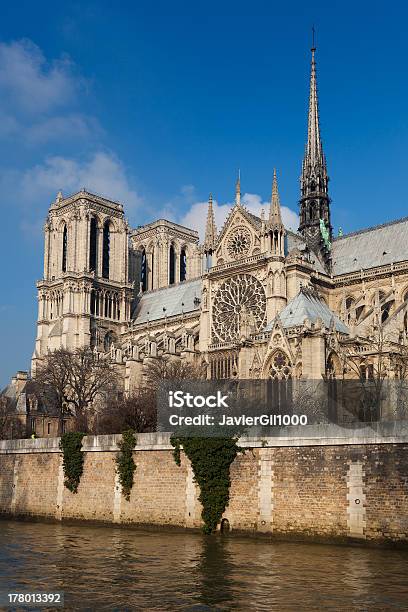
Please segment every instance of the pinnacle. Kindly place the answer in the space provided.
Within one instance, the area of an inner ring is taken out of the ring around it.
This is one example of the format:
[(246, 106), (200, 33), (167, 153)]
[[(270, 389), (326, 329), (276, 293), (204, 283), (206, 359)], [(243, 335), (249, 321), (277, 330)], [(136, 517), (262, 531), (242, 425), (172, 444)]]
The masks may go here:
[(212, 194), (209, 195), (208, 204), (206, 226), (204, 242), (204, 250), (213, 250), (215, 246), (217, 235), (217, 231), (213, 207), (213, 201)]
[(277, 178), (276, 170), (275, 168), (273, 174), (272, 191), (271, 204), (270, 208), (269, 221), (269, 226), (283, 226), (281, 215), (280, 199), (279, 196)]

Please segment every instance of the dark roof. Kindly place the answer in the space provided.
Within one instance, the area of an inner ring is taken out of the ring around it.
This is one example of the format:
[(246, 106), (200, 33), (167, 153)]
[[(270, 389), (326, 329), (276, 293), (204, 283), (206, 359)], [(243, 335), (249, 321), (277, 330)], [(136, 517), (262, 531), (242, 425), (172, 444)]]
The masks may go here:
[(169, 317), (200, 310), (201, 292), (202, 283), (201, 279), (196, 279), (182, 282), (175, 285), (143, 293), (140, 297), (132, 317), (136, 324), (162, 319), (166, 316)]
[[(349, 330), (336, 314), (332, 312), (316, 291), (307, 287), (302, 287), (298, 294), (292, 299), (278, 315), (280, 322), (284, 328), (296, 327), (304, 324), (305, 318), (314, 324), (319, 318), (325, 327), (329, 329), (333, 323), (336, 330), (343, 333), (348, 334)], [(273, 328), (276, 318), (266, 326), (265, 331), (269, 331)]]
[(333, 275), (340, 275), (389, 264), (408, 260), (408, 216), (394, 221), (348, 234), (334, 239), (332, 245), (332, 265)]

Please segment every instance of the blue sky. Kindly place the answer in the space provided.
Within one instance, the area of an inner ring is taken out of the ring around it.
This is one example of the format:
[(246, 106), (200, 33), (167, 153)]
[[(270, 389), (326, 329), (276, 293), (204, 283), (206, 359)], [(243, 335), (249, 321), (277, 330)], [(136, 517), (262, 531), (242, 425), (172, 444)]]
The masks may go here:
[(328, 161), (333, 224), (346, 232), (407, 215), (406, 179), (408, 138), (407, 9), (403, 3), (364, 2), (216, 3), (173, 3), (169, 3), (114, 2), (16, 2), (8, 5), (0, 26), (0, 177), (2, 217), (0, 247), (1, 275), (0, 323), (1, 329), (0, 386), (4, 385), (15, 370), (28, 368), (35, 338), (36, 302), (35, 282), (42, 275), (42, 226), (50, 202), (60, 187), (66, 195), (83, 186), (123, 202), (133, 227), (162, 215), (183, 223), (200, 224), (210, 190), (218, 203), (217, 219), (220, 224), (233, 197), (237, 169), (241, 167), (242, 187), (248, 206), (257, 210), (269, 198), (273, 166), (277, 168), (281, 198), (288, 223), (294, 222), (299, 194), (299, 175), (306, 134), (306, 117), (310, 60), (310, 31), (313, 23), (317, 30), (317, 65), (323, 142)]

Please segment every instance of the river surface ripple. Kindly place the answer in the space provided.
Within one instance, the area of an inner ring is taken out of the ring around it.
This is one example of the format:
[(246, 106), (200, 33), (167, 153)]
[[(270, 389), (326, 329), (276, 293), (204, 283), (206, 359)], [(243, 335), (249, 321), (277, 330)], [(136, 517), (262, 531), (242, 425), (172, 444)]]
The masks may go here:
[(194, 611), (217, 610), (274, 610), (283, 611), (312, 610), (408, 610), (408, 551), (281, 542), (232, 536), (207, 536), (190, 532), (140, 531), (128, 528), (18, 522), (1, 520), (0, 525), (0, 589), (12, 591), (65, 591), (65, 610), (189, 610)]

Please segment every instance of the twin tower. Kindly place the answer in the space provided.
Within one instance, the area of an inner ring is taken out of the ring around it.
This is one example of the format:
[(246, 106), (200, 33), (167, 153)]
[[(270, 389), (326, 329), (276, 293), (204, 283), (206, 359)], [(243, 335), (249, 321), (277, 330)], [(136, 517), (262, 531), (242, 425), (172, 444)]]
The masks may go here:
[[(159, 220), (130, 231), (121, 204), (83, 190), (65, 199), (60, 192), (50, 207), (44, 229), (45, 233), (44, 268), (43, 279), (37, 283), (38, 293), (38, 314), (37, 335), (32, 367), (35, 376), (36, 361), (49, 351), (62, 347), (70, 349), (85, 345), (108, 351), (132, 322), (132, 307), (139, 292), (153, 290), (201, 276), (217, 241), (217, 235), (212, 208), (210, 201), (204, 244), (200, 246), (198, 232), (165, 220)], [(332, 233), (327, 168), (320, 133), (316, 75), (315, 48), (312, 48), (307, 143), (302, 166), (299, 233), (311, 251), (315, 251), (330, 268), (330, 244)], [(269, 223), (277, 227), (281, 225), (275, 176)], [(272, 240), (284, 240), (278, 232), (270, 234)], [(264, 248), (282, 248), (282, 243)], [(206, 254), (207, 260), (203, 270), (203, 258)]]

